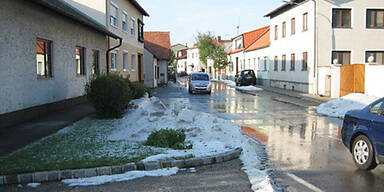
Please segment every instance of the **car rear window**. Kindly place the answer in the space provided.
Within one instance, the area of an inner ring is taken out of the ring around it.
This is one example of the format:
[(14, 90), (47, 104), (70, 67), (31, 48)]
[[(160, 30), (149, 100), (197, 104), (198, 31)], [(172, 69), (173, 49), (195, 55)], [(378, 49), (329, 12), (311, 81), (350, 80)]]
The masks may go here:
[(193, 80), (210, 81), (209, 80), (209, 76), (205, 74), (193, 74), (191, 78)]

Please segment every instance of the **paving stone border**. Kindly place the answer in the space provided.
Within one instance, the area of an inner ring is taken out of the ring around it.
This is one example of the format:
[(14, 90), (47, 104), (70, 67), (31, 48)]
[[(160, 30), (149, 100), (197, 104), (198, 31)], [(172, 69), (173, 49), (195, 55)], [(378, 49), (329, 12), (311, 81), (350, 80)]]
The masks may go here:
[(129, 171), (138, 170), (154, 170), (164, 168), (176, 167), (181, 168), (187, 168), (208, 165), (232, 160), (238, 158), (242, 152), (242, 148), (236, 148), (234, 150), (218, 154), (213, 156), (209, 156), (194, 158), (183, 160), (164, 160), (149, 162), (127, 163), (129, 164), (114, 166), (109, 166), (93, 168), (81, 169), (68, 170), (48, 171), (31, 173), (12, 175), (0, 176), (0, 185), (10, 184), (14, 184), (36, 182), (61, 181), (59, 180), (65, 179), (80, 178), (124, 173)]

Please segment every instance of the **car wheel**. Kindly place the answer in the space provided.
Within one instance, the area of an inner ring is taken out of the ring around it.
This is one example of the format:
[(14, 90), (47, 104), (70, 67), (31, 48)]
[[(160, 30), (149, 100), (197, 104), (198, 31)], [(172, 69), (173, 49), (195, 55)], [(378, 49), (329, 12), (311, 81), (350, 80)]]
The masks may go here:
[(193, 93), (191, 89), (189, 87), (188, 91), (191, 95)]
[(366, 136), (362, 135), (361, 135), (357, 137), (356, 137), (353, 143), (352, 148), (352, 154), (354, 162), (357, 167), (362, 170), (370, 170), (376, 168), (377, 164), (375, 160), (374, 151), (374, 149), (370, 141)]

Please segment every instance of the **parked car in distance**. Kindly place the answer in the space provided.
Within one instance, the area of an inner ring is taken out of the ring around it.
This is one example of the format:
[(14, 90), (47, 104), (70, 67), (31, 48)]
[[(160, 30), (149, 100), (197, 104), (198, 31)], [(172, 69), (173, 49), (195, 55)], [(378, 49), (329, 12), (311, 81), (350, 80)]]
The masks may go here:
[(210, 78), (208, 74), (204, 72), (192, 72), (188, 78), (188, 82), (187, 84), (189, 93), (199, 92), (200, 93), (206, 93), (210, 94), (211, 92), (211, 87)]
[(362, 170), (368, 170), (373, 169), (379, 164), (384, 162), (384, 98), (382, 98), (360, 110), (356, 110), (348, 111), (345, 116), (343, 121), (342, 132), (342, 140), (344, 144), (349, 150), (352, 154), (353, 160), (357, 167)]
[(237, 86), (241, 86), (256, 85), (256, 78), (255, 74), (253, 70), (244, 70), (238, 75), (236, 75), (236, 81), (235, 79), (236, 85)]

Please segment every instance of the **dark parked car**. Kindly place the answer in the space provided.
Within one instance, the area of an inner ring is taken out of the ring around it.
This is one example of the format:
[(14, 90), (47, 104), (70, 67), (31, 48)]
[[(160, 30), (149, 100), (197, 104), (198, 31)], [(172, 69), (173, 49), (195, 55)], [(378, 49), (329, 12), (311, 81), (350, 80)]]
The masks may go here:
[(236, 85), (237, 86), (241, 86), (256, 85), (256, 78), (255, 74), (253, 70), (244, 70), (242, 71), (241, 71), (240, 75), (236, 75), (236, 81), (235, 79)]
[(344, 118), (342, 129), (342, 140), (345, 146), (349, 149), (352, 154), (353, 159), (356, 165), (359, 169), (366, 170), (374, 169), (377, 165), (384, 162), (384, 97), (374, 102), (361, 110), (353, 110), (347, 112)]

